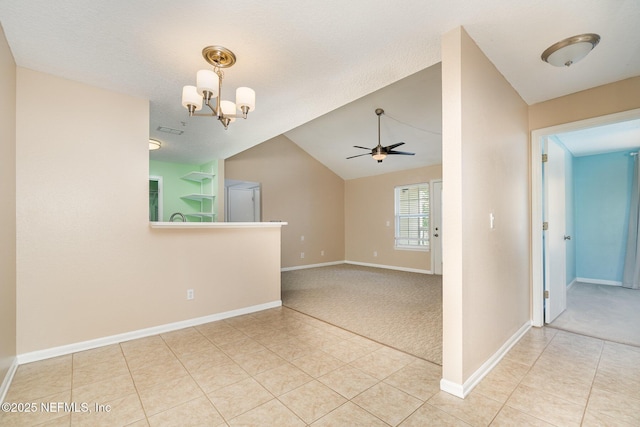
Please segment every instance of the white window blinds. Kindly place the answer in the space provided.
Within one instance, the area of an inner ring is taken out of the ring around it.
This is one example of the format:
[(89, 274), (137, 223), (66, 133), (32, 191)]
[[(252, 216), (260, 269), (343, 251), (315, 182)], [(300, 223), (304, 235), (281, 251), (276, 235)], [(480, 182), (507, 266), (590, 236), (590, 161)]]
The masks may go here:
[(429, 183), (421, 183), (410, 185), (400, 186), (395, 188), (395, 217), (396, 221), (395, 238), (395, 246), (399, 248), (425, 250), (429, 249)]

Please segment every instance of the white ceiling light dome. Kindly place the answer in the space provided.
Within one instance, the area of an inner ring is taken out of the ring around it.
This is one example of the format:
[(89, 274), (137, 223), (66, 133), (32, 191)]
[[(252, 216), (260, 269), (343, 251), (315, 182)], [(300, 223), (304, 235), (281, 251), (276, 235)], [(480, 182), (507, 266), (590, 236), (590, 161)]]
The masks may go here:
[(584, 58), (600, 41), (600, 35), (592, 33), (588, 33), (571, 37), (560, 41), (547, 48), (541, 55), (542, 60), (550, 64), (558, 67), (569, 66)]

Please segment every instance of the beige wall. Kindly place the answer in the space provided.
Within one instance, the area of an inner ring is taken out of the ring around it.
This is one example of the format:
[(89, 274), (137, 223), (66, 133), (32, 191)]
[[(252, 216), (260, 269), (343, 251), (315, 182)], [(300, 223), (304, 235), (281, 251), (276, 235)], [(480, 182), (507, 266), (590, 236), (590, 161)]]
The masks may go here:
[[(399, 250), (394, 249), (394, 187), (402, 185), (420, 183), (442, 178), (442, 165), (437, 165), (403, 171), (356, 179), (346, 181), (345, 194), (345, 222), (346, 260), (356, 262), (376, 264), (431, 271), (431, 252)], [(378, 256), (373, 256), (376, 251)]]
[[(104, 90), (22, 68), (17, 69), (17, 351), (21, 354), (205, 316), (280, 300), (280, 229), (240, 230), (216, 229), (201, 230), (150, 229), (148, 222), (148, 101)], [(186, 289), (195, 289), (195, 300), (186, 301)]]
[[(281, 135), (225, 160), (225, 178), (261, 183), (262, 213), (262, 221), (282, 220), (289, 223), (282, 229), (282, 267), (291, 267), (324, 263), (344, 260), (344, 181), (338, 176), (307, 153), (286, 137)], [(301, 252), (305, 253), (305, 259), (300, 258)]]
[(548, 127), (630, 110), (640, 108), (640, 76), (586, 90), (529, 106), (529, 129), (534, 130)]
[(15, 128), (16, 109), (15, 105), (16, 97), (16, 65), (0, 25), (0, 178), (0, 199), (2, 203), (0, 210), (0, 385), (16, 357), (16, 219), (15, 215), (16, 209), (16, 158), (15, 154), (16, 146)]
[[(443, 63), (443, 234), (443, 309), (444, 313), (443, 380), (461, 386), (529, 320), (529, 220), (530, 208), (528, 192), (528, 107), (462, 28), (444, 34), (442, 47)], [(495, 228), (490, 230), (489, 213), (495, 215)]]

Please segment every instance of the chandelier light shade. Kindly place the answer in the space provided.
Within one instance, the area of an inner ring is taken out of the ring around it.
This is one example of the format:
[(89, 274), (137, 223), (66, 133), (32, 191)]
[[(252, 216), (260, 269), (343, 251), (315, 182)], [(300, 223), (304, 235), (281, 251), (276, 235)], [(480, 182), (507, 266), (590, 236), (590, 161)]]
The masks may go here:
[(542, 60), (554, 66), (561, 67), (565, 66), (568, 67), (582, 59), (599, 43), (601, 37), (597, 34), (589, 33), (571, 37), (560, 41), (547, 48), (541, 55)]
[[(213, 70), (204, 69), (197, 72), (196, 79), (196, 86), (184, 86), (182, 93), (182, 104), (188, 111), (190, 116), (207, 116), (217, 118), (223, 125), (225, 129), (240, 116), (246, 119), (249, 112), (255, 110), (255, 91), (247, 87), (239, 87), (236, 91), (236, 102), (221, 100), (222, 84), (224, 76), (222, 69), (231, 67), (236, 61), (235, 54), (228, 49), (220, 46), (208, 46), (203, 49), (202, 54), (205, 60), (213, 66)], [(202, 109), (205, 104), (212, 112), (196, 113)]]
[(247, 113), (255, 109), (255, 92), (251, 89), (247, 87), (241, 87), (236, 90), (236, 104), (239, 110), (243, 112), (243, 117), (246, 117)]
[(184, 86), (182, 94), (182, 105), (188, 109), (191, 114), (196, 111), (201, 110), (202, 106), (203, 100), (202, 96), (197, 92), (197, 87), (193, 86)]
[(161, 142), (157, 140), (153, 139), (149, 139), (149, 149), (150, 151), (157, 150), (161, 148)]
[(201, 97), (205, 97), (214, 98), (218, 96), (219, 92), (220, 79), (218, 75), (214, 71), (210, 70), (199, 70), (197, 73), (197, 92)]

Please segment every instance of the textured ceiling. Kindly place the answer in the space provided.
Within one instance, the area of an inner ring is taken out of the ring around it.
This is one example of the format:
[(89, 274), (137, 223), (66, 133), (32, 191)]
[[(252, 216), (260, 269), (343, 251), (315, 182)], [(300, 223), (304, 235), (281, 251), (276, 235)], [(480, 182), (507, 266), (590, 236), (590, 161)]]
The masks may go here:
[[(418, 152), (430, 135), (403, 135), (392, 124), (438, 132), (430, 121), (434, 116), (415, 117), (406, 111), (432, 111), (439, 99), (421, 99), (414, 88), (405, 87), (406, 93), (387, 92), (392, 99), (376, 98), (376, 106), (361, 102), (364, 112), (346, 105), (440, 62), (440, 35), (462, 25), (527, 103), (531, 104), (640, 74), (640, 3), (636, 0), (540, 0), (532, 1), (492, 0), (402, 0), (327, 0), (320, 2), (305, 0), (249, 0), (232, 2), (156, 0), (0, 0), (0, 19), (17, 65), (150, 100), (150, 135), (163, 141), (163, 149), (152, 154), (152, 159), (200, 164), (214, 158), (225, 158), (284, 133), (320, 159), (319, 150), (336, 154), (325, 163), (336, 172), (367, 158), (343, 159), (355, 154), (352, 145), (375, 146), (375, 107), (385, 108), (388, 143), (406, 138), (406, 150)], [(238, 120), (227, 130), (210, 118), (189, 118), (180, 104), (181, 86), (194, 83), (196, 71), (207, 66), (200, 54), (203, 47), (216, 43), (234, 51), (239, 61), (226, 72), (222, 98), (232, 98), (236, 86), (250, 86), (257, 91), (256, 109), (246, 121)], [(569, 68), (556, 68), (542, 62), (539, 55), (547, 47), (560, 39), (586, 32), (600, 33), (602, 41), (588, 57)], [(348, 115), (323, 117), (320, 127), (326, 136), (321, 143), (307, 140), (302, 125), (337, 109)], [(389, 159), (381, 164), (373, 162), (357, 174), (363, 176), (389, 171), (396, 159)], [(157, 132), (159, 125), (184, 131), (180, 136)], [(406, 160), (428, 162), (431, 154)], [(362, 135), (359, 144), (346, 135)]]
[[(439, 63), (372, 93), (285, 133), (285, 135), (322, 163), (330, 166), (333, 171), (344, 179), (349, 179), (442, 163), (442, 116), (441, 67)], [(389, 156), (380, 164), (369, 155), (346, 160), (346, 157), (362, 154), (367, 152), (352, 146), (375, 147), (378, 141), (378, 127), (376, 108), (382, 108), (384, 112), (380, 119), (380, 141), (383, 146), (405, 142), (397, 151), (414, 152), (415, 156)]]

